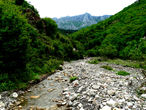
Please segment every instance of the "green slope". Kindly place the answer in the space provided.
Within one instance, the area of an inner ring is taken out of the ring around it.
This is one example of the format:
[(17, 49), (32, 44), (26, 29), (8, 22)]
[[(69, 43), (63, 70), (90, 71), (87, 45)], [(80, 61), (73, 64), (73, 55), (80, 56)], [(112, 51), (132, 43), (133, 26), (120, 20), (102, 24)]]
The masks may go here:
[(90, 56), (96, 56), (98, 55), (112, 57), (119, 57), (127, 59), (146, 59), (146, 37), (145, 39), (146, 33), (146, 1), (144, 0), (139, 1), (141, 2), (136, 2), (129, 6), (124, 9), (120, 12), (103, 21), (84, 29), (82, 29), (76, 32), (71, 35), (72, 39), (80, 41), (80, 45), (76, 45), (74, 44), (78, 50), (82, 52), (82, 54)]
[(26, 87), (26, 86), (30, 80), (38, 79), (41, 74), (43, 74), (50, 73), (56, 70), (62, 62), (64, 60), (68, 60), (80, 57), (81, 56), (76, 53), (78, 52), (73, 51), (73, 46), (69, 38), (59, 33), (58, 29), (57, 28), (57, 24), (53, 20), (49, 18), (45, 18), (41, 19), (36, 9), (31, 5), (24, 0), (0, 0), (0, 91), (8, 90), (11, 89), (22, 88)]

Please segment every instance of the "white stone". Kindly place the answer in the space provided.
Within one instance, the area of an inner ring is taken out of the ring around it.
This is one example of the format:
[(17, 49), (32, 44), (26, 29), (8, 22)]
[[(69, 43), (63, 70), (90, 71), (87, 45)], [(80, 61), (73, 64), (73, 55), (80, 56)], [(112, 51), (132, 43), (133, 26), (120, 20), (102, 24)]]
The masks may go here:
[(100, 96), (98, 94), (94, 97), (96, 98), (99, 98)]
[(80, 109), (80, 110), (84, 110), (82, 106)]
[(113, 108), (113, 110), (122, 110), (118, 108), (117, 108)]
[(70, 100), (68, 103), (69, 106), (72, 106), (73, 104)]
[(107, 104), (110, 106), (115, 106), (117, 104), (113, 99), (109, 99), (111, 100), (107, 101)]
[(62, 91), (68, 91), (69, 89), (70, 88), (66, 88)]
[(125, 99), (121, 99), (117, 101), (120, 103), (124, 103), (125, 101)]
[(88, 95), (96, 95), (96, 92), (95, 94), (96, 90), (92, 89), (88, 89), (87, 92)]
[(141, 97), (146, 98), (146, 94), (142, 94)]
[(92, 102), (92, 98), (93, 97), (89, 98), (88, 102)]
[(1, 100), (0, 103), (0, 108), (5, 107), (5, 105)]
[(115, 92), (114, 90), (109, 90), (107, 93), (112, 96), (116, 93)]
[(73, 81), (73, 85), (74, 87), (79, 85), (79, 84), (78, 80), (74, 80), (76, 81)]
[(78, 90), (77, 92), (81, 92), (84, 87), (82, 85)]
[(111, 110), (111, 107), (107, 106), (105, 106), (101, 109), (99, 110)]
[(81, 108), (84, 106), (80, 103), (79, 105), (78, 103), (78, 107)]
[(74, 100), (77, 98), (78, 94), (74, 93), (72, 93), (72, 95), (68, 98), (73, 101)]
[(98, 85), (93, 85), (92, 88), (95, 89), (99, 89), (100, 86)]
[(127, 102), (128, 107), (131, 106), (133, 106), (133, 103), (129, 102)]
[(18, 96), (18, 95), (15, 91), (12, 95), (13, 98), (17, 98)]

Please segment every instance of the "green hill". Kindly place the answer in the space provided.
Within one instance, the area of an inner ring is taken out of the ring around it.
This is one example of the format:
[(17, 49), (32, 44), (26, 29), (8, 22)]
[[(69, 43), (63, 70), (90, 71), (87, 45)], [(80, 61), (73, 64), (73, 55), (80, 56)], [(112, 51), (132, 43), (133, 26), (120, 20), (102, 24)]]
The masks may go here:
[(59, 67), (63, 60), (68, 60), (80, 57), (81, 56), (76, 53), (78, 52), (73, 51), (73, 46), (69, 38), (59, 33), (57, 28), (57, 24), (52, 19), (48, 18), (40, 18), (40, 17), (37, 11), (34, 7), (24, 0), (0, 0), (0, 91), (8, 90), (11, 89), (22, 88), (26, 87), (28, 81), (35, 79), (39, 79), (39, 76), (42, 74), (50, 73), (54, 71)]
[(76, 44), (74, 41), (74, 45), (78, 51), (79, 51), (86, 56), (96, 56), (100, 55), (101, 56), (105, 56), (113, 58), (114, 57), (118, 57), (126, 59), (133, 59), (137, 60), (142, 59), (146, 59), (146, 1), (144, 0), (140, 0), (138, 3), (138, 1), (127, 7), (120, 12), (112, 16), (104, 21), (99, 22), (99, 23), (78, 31), (74, 33), (71, 35), (72, 39), (79, 41), (81, 43)]

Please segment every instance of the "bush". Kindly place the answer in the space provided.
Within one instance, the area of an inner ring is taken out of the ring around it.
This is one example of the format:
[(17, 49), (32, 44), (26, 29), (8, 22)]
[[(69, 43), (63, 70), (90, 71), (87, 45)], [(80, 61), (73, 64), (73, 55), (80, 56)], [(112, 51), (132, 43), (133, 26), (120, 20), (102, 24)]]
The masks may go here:
[(93, 64), (98, 64), (99, 63), (98, 59), (93, 59), (89, 61), (88, 62), (88, 63)]
[(33, 30), (33, 29), (27, 22), (27, 21), (24, 16), (22, 16), (20, 11), (19, 10), (16, 6), (4, 3), (0, 3), (0, 7), (2, 8), (2, 12), (0, 14), (0, 35), (0, 63), (0, 73), (7, 73), (13, 77), (13, 74), (20, 74), (21, 72), (25, 73), (26, 69), (26, 65), (30, 58), (29, 50), (31, 49), (31, 44), (29, 44), (33, 41), (30, 39), (30, 35), (31, 37), (33, 33), (27, 30)]
[(70, 77), (70, 82), (72, 82), (78, 79), (78, 77), (76, 76), (72, 76), (74, 77)]
[(130, 73), (124, 71), (120, 71), (115, 74), (125, 76), (130, 75)]
[(107, 65), (104, 65), (100, 67), (108, 70), (113, 70), (113, 68), (112, 67)]
[(44, 18), (42, 19), (43, 21), (45, 26), (46, 34), (47, 36), (55, 38), (53, 37), (56, 37), (57, 31), (57, 25), (55, 21), (50, 18)]

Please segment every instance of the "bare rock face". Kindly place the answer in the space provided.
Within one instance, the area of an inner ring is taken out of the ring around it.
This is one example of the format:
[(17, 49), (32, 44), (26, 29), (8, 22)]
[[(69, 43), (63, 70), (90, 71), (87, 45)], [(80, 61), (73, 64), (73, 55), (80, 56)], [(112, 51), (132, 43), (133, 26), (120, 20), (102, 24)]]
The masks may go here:
[(58, 25), (58, 26), (60, 29), (71, 30), (78, 30), (85, 27), (90, 26), (90, 25), (98, 23), (98, 22), (106, 19), (110, 17), (112, 15), (97, 16), (93, 16), (88, 13), (85, 13), (85, 14), (69, 17), (70, 16), (59, 18), (60, 19), (56, 18), (53, 18), (53, 20), (55, 20)]

